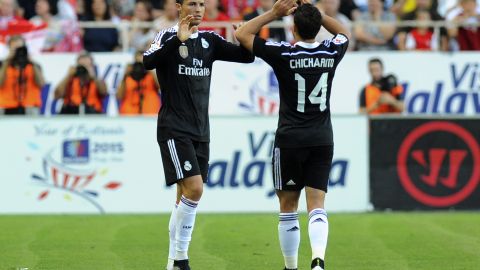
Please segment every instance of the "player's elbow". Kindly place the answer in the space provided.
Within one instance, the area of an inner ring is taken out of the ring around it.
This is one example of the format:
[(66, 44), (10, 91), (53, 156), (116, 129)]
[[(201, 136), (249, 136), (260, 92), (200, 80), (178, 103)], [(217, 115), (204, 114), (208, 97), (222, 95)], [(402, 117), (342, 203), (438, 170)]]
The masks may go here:
[(241, 44), (242, 42), (243, 39), (244, 41), (244, 37), (242, 33), (241, 34), (241, 30), (237, 30), (235, 33), (235, 37)]
[[(237, 39), (240, 43), (241, 46), (246, 49), (249, 53), (250, 55), (253, 51), (253, 47), (254, 35), (244, 34), (246, 35), (239, 35), (237, 38)], [(252, 55), (250, 59), (252, 63), (253, 62), (254, 56)]]
[(249, 34), (245, 31), (245, 29), (241, 27), (235, 32), (235, 36), (238, 41), (243, 44), (248, 40), (248, 38)]

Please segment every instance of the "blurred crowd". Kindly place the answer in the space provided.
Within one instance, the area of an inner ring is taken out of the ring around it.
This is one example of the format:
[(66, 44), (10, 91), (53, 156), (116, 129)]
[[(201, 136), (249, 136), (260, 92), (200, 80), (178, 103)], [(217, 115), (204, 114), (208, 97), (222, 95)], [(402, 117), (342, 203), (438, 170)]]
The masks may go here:
[[(8, 41), (8, 57), (0, 62), (0, 115), (39, 115), (42, 106), (45, 82), (42, 67), (34, 61), (26, 45), (26, 40), (20, 35), (12, 35)], [(80, 115), (91, 114), (102, 114), (106, 112), (105, 103), (108, 94), (108, 88), (105, 81), (99, 76), (94, 58), (89, 52), (83, 51), (78, 54), (74, 65), (66, 68), (66, 73), (53, 91), (54, 98), (60, 103), (58, 114)], [(161, 107), (160, 92), (160, 86), (153, 72), (146, 71), (143, 66), (143, 51), (137, 51), (134, 55), (132, 61), (127, 64), (121, 82), (115, 91), (118, 104), (118, 113), (126, 115), (155, 115)]]
[[(105, 112), (104, 101), (109, 89), (96, 73), (94, 60), (90, 52), (111, 52), (127, 48), (134, 56), (132, 62), (128, 64), (119, 87), (115, 90), (120, 114), (155, 114), (161, 106), (160, 89), (156, 76), (144, 70), (142, 63), (142, 52), (147, 48), (157, 32), (178, 23), (176, 0), (0, 0), (0, 114), (38, 114), (42, 105), (41, 92), (45, 82), (42, 69), (33, 59), (32, 52), (74, 52), (78, 54), (75, 65), (69, 68), (60, 84), (54, 90), (55, 99), (61, 100), (60, 114), (96, 114)], [(345, 24), (354, 33), (348, 49), (359, 51), (405, 50), (420, 50), (459, 51), (480, 50), (480, 0), (315, 0), (315, 5), (323, 12)], [(398, 85), (396, 77), (391, 74), (383, 75), (383, 64), (380, 59), (373, 59), (367, 64), (372, 79), (360, 92), (359, 111), (367, 113), (397, 113), (403, 110), (403, 89)], [(212, 24), (203, 26), (202, 30), (214, 31), (225, 37), (232, 22), (251, 19), (272, 8), (275, 0), (205, 0), (205, 21)], [(286, 40), (294, 42), (290, 32), (291, 18), (286, 17), (260, 30), (259, 36), (275, 41)], [(333, 36), (323, 28), (315, 38), (320, 42)], [(416, 23), (407, 25), (401, 23), (410, 21)], [(127, 22), (128, 28), (119, 27)], [(127, 40), (128, 44), (122, 44), (122, 40)], [(440, 25), (431, 25), (438, 21)]]
[[(158, 31), (177, 24), (177, 11), (174, 0), (0, 0), (0, 43), (6, 47), (8, 35), (37, 32), (27, 39), (39, 47), (43, 52), (78, 52), (84, 50), (91, 52), (107, 52), (120, 50), (123, 46), (132, 52), (145, 49)], [(350, 50), (437, 50), (446, 51), (469, 50), (480, 50), (480, 0), (313, 0), (317, 7), (322, 11), (340, 21), (351, 28), (354, 37)], [(275, 0), (205, 0), (206, 11), (204, 21), (209, 22), (225, 22), (223, 26), (203, 28), (205, 30), (212, 30), (225, 37), (227, 34), (226, 27), (231, 27), (228, 22), (233, 21), (248, 20), (264, 12), (272, 7)], [(274, 40), (292, 40), (293, 36), (288, 36), (289, 18), (285, 18), (277, 27), (264, 28), (259, 34), (266, 38)], [(126, 39), (122, 36), (120, 24), (125, 21), (130, 22)], [(317, 37), (318, 41), (329, 38), (330, 34), (323, 29)], [(397, 24), (406, 21), (416, 21), (416, 24)], [(438, 27), (433, 27), (432, 22), (439, 22)], [(88, 22), (93, 23), (94, 28), (89, 27)], [(129, 44), (121, 44), (125, 39)]]

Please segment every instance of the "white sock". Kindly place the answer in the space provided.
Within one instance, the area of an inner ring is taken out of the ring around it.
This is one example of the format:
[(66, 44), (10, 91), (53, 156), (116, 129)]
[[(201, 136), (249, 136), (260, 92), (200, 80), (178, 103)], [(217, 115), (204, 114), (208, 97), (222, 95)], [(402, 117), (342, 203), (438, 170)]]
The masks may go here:
[(310, 242), (312, 250), (312, 260), (316, 258), (321, 258), (319, 259), (325, 260), (325, 253), (327, 245), (328, 233), (328, 220), (326, 210), (319, 208), (312, 210), (309, 214), (309, 221), (308, 226)]
[(279, 223), (278, 227), (279, 239), (282, 252), (284, 257), (285, 265), (286, 269), (294, 269), (298, 268), (298, 251), (300, 243), (300, 227), (298, 219), (298, 213), (279, 213)]
[(175, 247), (176, 239), (175, 241), (176, 223), (176, 215), (178, 206), (176, 203), (175, 206), (172, 211), (169, 222), (169, 249), (167, 266), (167, 270), (173, 269), (173, 264), (175, 257)]
[(188, 259), (188, 250), (191, 239), (192, 232), (193, 232), (196, 214), (196, 210), (198, 202), (190, 200), (183, 195), (177, 209), (176, 222), (176, 232), (175, 236), (176, 242), (176, 247), (175, 260), (183, 260)]

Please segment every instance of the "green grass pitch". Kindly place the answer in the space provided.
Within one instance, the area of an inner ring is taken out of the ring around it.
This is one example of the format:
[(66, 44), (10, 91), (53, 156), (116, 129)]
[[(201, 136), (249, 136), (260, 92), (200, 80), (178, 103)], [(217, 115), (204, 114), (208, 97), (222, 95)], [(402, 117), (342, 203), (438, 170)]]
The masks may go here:
[[(83, 216), (0, 216), (0, 270), (27, 268), (31, 270), (41, 269), (56, 270), (92, 269), (111, 270), (122, 269), (163, 270), (166, 262), (168, 241), (167, 231), (168, 215), (123, 215)], [(425, 213), (414, 213), (331, 214), (329, 218), (330, 226), (329, 246), (327, 250), (326, 269), (333, 270), (353, 269), (358, 270), (380, 270), (410, 269), (415, 270), (480, 269), (480, 214), (475, 212), (451, 212)], [(277, 214), (198, 214), (190, 251), (191, 267), (195, 270), (283, 270), (283, 261), (277, 239)], [(306, 214), (301, 214), (302, 235), (299, 259), (299, 270), (309, 270), (310, 252), (306, 226)]]

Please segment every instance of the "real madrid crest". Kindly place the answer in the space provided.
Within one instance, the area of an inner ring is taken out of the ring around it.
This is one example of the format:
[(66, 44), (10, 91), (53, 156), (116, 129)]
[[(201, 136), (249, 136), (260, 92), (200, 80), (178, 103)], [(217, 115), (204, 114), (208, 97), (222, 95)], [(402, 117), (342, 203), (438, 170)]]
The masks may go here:
[(185, 59), (188, 57), (188, 47), (184, 45), (180, 45), (182, 46), (179, 46), (179, 53), (182, 58)]
[(201, 38), (202, 47), (206, 49), (209, 47), (209, 43), (203, 38)]

